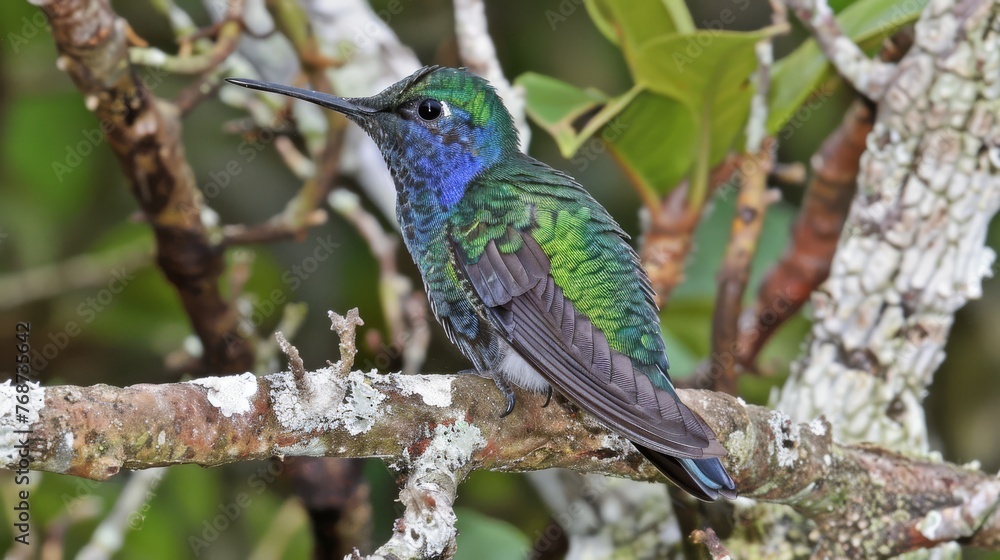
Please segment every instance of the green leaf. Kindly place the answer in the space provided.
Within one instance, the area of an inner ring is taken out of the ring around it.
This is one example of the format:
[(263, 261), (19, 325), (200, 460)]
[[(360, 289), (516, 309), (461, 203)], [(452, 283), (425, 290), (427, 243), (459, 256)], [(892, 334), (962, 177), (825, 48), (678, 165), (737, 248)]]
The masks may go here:
[[(528, 115), (554, 137), (564, 157), (593, 159), (607, 144), (638, 188), (650, 194), (666, 194), (685, 177), (694, 174), (696, 186), (704, 183), (709, 167), (720, 161), (743, 131), (753, 90), (748, 79), (756, 67), (754, 47), (758, 41), (783, 30), (775, 26), (747, 33), (711, 30), (676, 33), (677, 28), (693, 29), (688, 12), (672, 3), (642, 1), (632, 4), (603, 0), (594, 0), (587, 4), (599, 27), (613, 27), (624, 42), (636, 85), (626, 93), (611, 99), (597, 91), (580, 89), (560, 81), (535, 74), (523, 74), (516, 82), (527, 90)], [(591, 145), (583, 143), (598, 133), (602, 143)], [(704, 187), (691, 192), (704, 193)]]
[(600, 129), (623, 110), (639, 92), (640, 88), (634, 88), (617, 97), (611, 98), (592, 88), (584, 90), (553, 78), (533, 73), (525, 73), (514, 82), (526, 90), (527, 114), (555, 139), (563, 156), (569, 159), (590, 136)]
[(526, 557), (529, 551), (530, 543), (524, 534), (509, 523), (487, 516), (469, 508), (456, 508), (458, 534), (456, 560), (520, 560)]
[(755, 44), (762, 39), (779, 33), (783, 29), (774, 26), (750, 32), (704, 30), (694, 33), (665, 35), (646, 42), (634, 55), (634, 79), (652, 90), (683, 101), (693, 107), (697, 107), (717, 94), (744, 87), (749, 77), (756, 68)]
[(754, 47), (762, 39), (783, 31), (783, 27), (773, 26), (752, 32), (737, 32), (706, 30), (695, 33), (666, 35), (647, 42), (635, 54), (633, 68), (636, 81), (659, 93), (682, 102), (691, 110), (696, 122), (690, 145), (696, 146), (691, 194), (692, 204), (699, 205), (705, 196), (708, 168), (720, 161), (743, 131), (753, 91), (748, 80), (757, 65)]
[(627, 59), (631, 50), (651, 39), (669, 33), (687, 33), (695, 30), (694, 22), (683, 0), (586, 0), (585, 5), (595, 25), (604, 36), (615, 45), (623, 46)]
[[(773, 71), (769, 104), (768, 129), (771, 134), (777, 133), (803, 102), (816, 92), (817, 88), (835, 75), (833, 69), (813, 39), (809, 39), (794, 51), (776, 63)], [(845, 34), (867, 51), (877, 48), (883, 41), (901, 27), (917, 20), (928, 0), (901, 3), (891, 0), (861, 0), (846, 7), (837, 17), (839, 23)]]
[(566, 151), (566, 147), (574, 143), (578, 133), (573, 124), (581, 115), (593, 110), (608, 99), (605, 95), (595, 90), (584, 90), (556, 79), (536, 73), (528, 72), (518, 77), (515, 81), (516, 86), (524, 88), (526, 96), (526, 111), (529, 117), (550, 134), (556, 141), (565, 158), (570, 156), (576, 149)]
[(615, 128), (608, 127), (609, 144), (619, 162), (627, 171), (634, 182), (641, 188), (658, 193), (667, 192), (689, 173), (695, 157), (697, 123), (691, 110), (679, 101), (650, 92), (643, 92), (638, 95), (612, 124)]

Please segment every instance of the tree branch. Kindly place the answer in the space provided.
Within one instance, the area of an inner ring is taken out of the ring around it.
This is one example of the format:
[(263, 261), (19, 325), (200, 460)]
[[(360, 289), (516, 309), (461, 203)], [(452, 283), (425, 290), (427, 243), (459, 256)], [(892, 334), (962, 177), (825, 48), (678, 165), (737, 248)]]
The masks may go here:
[(887, 88), (895, 78), (896, 65), (867, 57), (855, 43), (844, 34), (826, 0), (785, 0), (785, 3), (812, 32), (820, 48), (842, 77), (849, 81), (855, 89), (873, 101), (881, 100)]
[[(434, 538), (443, 552), (451, 546), (447, 520), (455, 485), (471, 470), (528, 471), (556, 467), (641, 480), (664, 480), (623, 438), (605, 430), (586, 415), (562, 406), (541, 407), (543, 396), (522, 394), (513, 415), (500, 419), (504, 401), (488, 380), (474, 376), (377, 374), (352, 371), (341, 375), (334, 367), (308, 372), (301, 388), (289, 372), (258, 378), (248, 374), (164, 385), (35, 387), (29, 392), (31, 469), (105, 480), (122, 470), (191, 463), (208, 466), (279, 456), (381, 457), (393, 469), (409, 475), (404, 497), (418, 512), (431, 507), (432, 527), (421, 521), (429, 517), (416, 513), (397, 524), (398, 540), (413, 537), (405, 546), (425, 547)], [(798, 425), (780, 413), (719, 393), (681, 389), (680, 397), (710, 424), (728, 450), (727, 465), (744, 497), (789, 505), (818, 525), (821, 549), (836, 555), (881, 557), (960, 538), (989, 547), (1000, 545), (1000, 522), (994, 509), (1000, 499), (1000, 480), (979, 471), (933, 460), (911, 458), (869, 445), (842, 445), (832, 439), (830, 425), (821, 419)], [(17, 468), (14, 408), (8, 407), (0, 414), (0, 445), (4, 467)], [(0, 386), (0, 403), (14, 403), (16, 389), (8, 383)]]
[(163, 80), (165, 70), (152, 68), (144, 79), (137, 75), (128, 60), (126, 32), (127, 24), (113, 12), (107, 0), (36, 0), (48, 18), (60, 56), (58, 64), (71, 78), (84, 95), (86, 105), (100, 121), (100, 127), (109, 145), (117, 156), (134, 195), (154, 231), (157, 248), (157, 263), (166, 277), (176, 288), (194, 329), (202, 341), (205, 367), (214, 371), (237, 371), (249, 369), (253, 361), (252, 351), (247, 342), (236, 334), (238, 315), (221, 294), (218, 284), (224, 265), (221, 250), (210, 242), (202, 218), (202, 200), (180, 139), (180, 124), (175, 107), (154, 97), (148, 87)]
[(862, 157), (856, 194), (827, 280), (812, 296), (815, 318), (807, 353), (796, 363), (776, 405), (800, 422), (823, 414), (833, 422), (837, 437), (846, 441), (871, 441), (906, 452), (927, 452), (928, 444), (922, 401), (935, 371), (944, 358), (944, 346), (957, 310), (969, 300), (981, 297), (983, 278), (992, 275), (993, 250), (985, 245), (987, 226), (1000, 207), (1000, 173), (988, 155), (996, 144), (996, 77), (1000, 72), (994, 53), (1000, 44), (1000, 32), (993, 23), (1000, 14), (1000, 4), (991, 0), (969, 0), (953, 6), (947, 1), (932, 3), (919, 20), (913, 45), (899, 64), (898, 76), (886, 92)]

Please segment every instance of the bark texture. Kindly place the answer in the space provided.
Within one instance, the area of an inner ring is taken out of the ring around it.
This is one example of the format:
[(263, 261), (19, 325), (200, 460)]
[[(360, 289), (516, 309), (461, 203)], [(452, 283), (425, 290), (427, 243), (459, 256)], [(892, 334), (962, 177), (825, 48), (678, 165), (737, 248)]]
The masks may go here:
[[(340, 365), (302, 374), (278, 373), (259, 378), (249, 374), (162, 385), (34, 387), (28, 394), (31, 469), (104, 480), (124, 469), (143, 469), (177, 464), (222, 465), (230, 462), (290, 456), (379, 457), (406, 479), (400, 498), (406, 507), (392, 540), (376, 553), (375, 557), (429, 558), (454, 552), (454, 513), (451, 506), (458, 485), (472, 469), (518, 472), (557, 467), (647, 481), (665, 480), (630, 444), (564, 402), (542, 408), (544, 396), (521, 394), (515, 413), (500, 419), (505, 401), (489, 380), (474, 376), (377, 374), (343, 370)], [(681, 398), (713, 427), (730, 454), (724, 459), (742, 497), (788, 505), (816, 524), (813, 539), (821, 551), (837, 557), (882, 557), (961, 538), (982, 546), (1000, 546), (999, 479), (977, 470), (928, 459), (912, 458), (871, 445), (845, 445), (834, 441), (830, 424), (822, 420), (798, 424), (781, 412), (750, 405), (725, 394), (682, 389)], [(19, 437), (12, 429), (24, 423), (11, 406), (0, 410), (0, 459), (6, 468), (16, 468)], [(0, 384), (0, 403), (15, 403), (15, 386)]]

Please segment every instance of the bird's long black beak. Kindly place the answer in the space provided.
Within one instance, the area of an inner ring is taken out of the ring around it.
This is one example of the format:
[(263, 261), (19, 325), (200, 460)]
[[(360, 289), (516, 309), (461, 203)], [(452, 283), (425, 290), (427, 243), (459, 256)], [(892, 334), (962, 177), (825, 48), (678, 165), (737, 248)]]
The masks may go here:
[(280, 94), (310, 102), (325, 108), (331, 109), (345, 115), (359, 117), (372, 114), (377, 111), (364, 107), (346, 99), (323, 93), (289, 86), (249, 79), (235, 78), (226, 78), (227, 82), (251, 89)]

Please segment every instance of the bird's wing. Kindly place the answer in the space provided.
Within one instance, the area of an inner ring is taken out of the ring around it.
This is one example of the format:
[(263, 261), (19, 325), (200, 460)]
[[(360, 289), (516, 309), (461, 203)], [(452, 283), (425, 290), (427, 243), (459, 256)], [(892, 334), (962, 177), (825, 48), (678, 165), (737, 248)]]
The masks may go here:
[(677, 457), (694, 458), (724, 456), (725, 451), (707, 425), (669, 391), (655, 386), (648, 375), (638, 370), (629, 356), (612, 349), (605, 334), (586, 316), (578, 311), (550, 273), (550, 259), (530, 233), (510, 228), (505, 233), (499, 249), (497, 239), (489, 240), (475, 261), (468, 257), (458, 240), (451, 238), (457, 268), (483, 303), (490, 321), (511, 346), (560, 392), (592, 414), (605, 424), (639, 445)]

